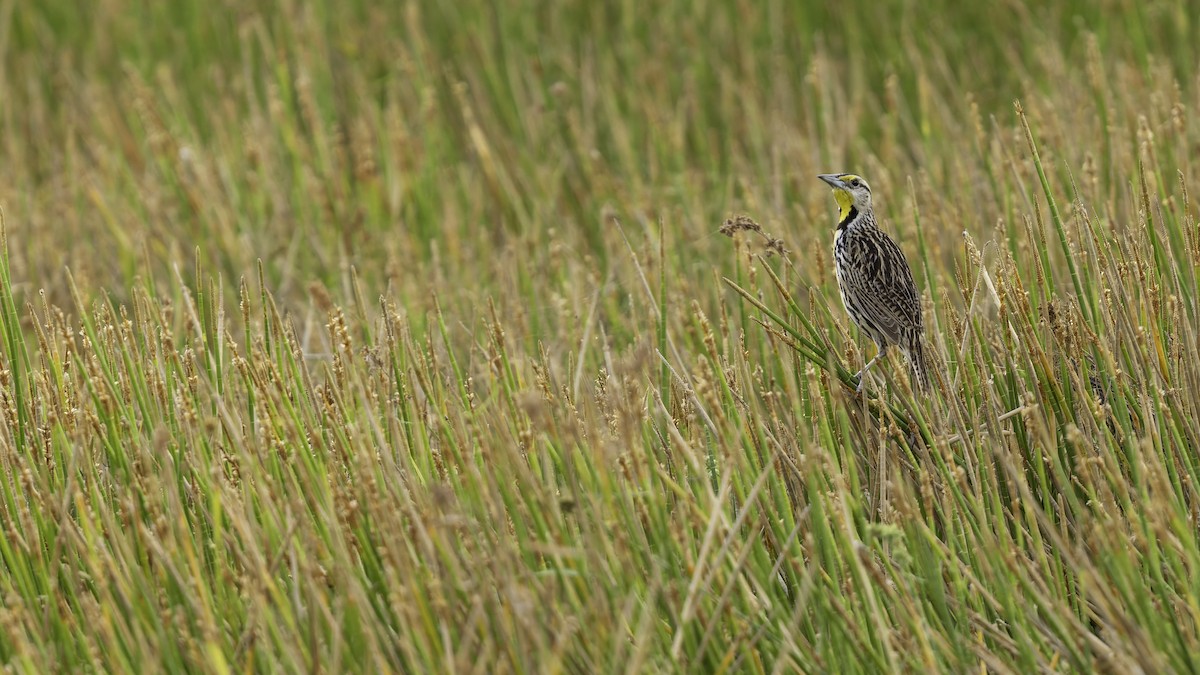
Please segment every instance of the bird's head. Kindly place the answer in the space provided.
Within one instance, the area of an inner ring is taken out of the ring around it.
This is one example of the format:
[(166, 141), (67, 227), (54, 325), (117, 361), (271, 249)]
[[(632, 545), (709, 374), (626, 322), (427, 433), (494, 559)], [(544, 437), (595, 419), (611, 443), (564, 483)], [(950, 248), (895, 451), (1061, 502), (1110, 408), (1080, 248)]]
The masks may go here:
[(833, 190), (835, 199), (840, 209), (839, 221), (845, 221), (852, 211), (865, 212), (871, 209), (871, 193), (870, 188), (866, 180), (856, 174), (822, 174), (817, 176), (823, 181), (830, 185)]

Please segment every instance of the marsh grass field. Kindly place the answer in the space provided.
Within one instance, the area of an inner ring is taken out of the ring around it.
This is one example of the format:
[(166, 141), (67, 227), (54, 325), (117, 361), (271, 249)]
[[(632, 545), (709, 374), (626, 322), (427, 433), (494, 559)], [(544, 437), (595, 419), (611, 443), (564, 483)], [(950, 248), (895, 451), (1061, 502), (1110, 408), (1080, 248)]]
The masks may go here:
[[(765, 0), (561, 3), (44, 0), (0, 3), (0, 191), (5, 249), (0, 264), (0, 660), (10, 672), (811, 673), (1183, 673), (1200, 671), (1200, 290), (1200, 121), (1200, 7), (1189, 1), (804, 3)], [(861, 398), (852, 377), (875, 348), (852, 328), (838, 299), (831, 256), (836, 207), (817, 173), (851, 170), (870, 179), (882, 224), (908, 254), (922, 292), (929, 354), (938, 365), (932, 392), (913, 396), (902, 357), (892, 354)]]

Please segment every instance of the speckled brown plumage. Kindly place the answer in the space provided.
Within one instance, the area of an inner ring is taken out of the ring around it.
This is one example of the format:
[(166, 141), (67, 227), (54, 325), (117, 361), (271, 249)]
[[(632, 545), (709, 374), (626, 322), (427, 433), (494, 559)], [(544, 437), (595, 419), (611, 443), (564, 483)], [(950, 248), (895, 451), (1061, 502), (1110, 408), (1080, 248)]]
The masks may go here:
[(922, 310), (919, 296), (911, 269), (901, 249), (891, 237), (879, 228), (871, 204), (870, 188), (861, 177), (851, 174), (828, 174), (820, 177), (833, 187), (841, 211), (834, 244), (835, 270), (840, 294), (847, 311), (854, 323), (877, 344), (880, 353), (859, 372), (860, 378), (891, 345), (898, 346), (908, 359), (914, 382), (924, 389), (929, 384), (927, 363), (924, 355)]

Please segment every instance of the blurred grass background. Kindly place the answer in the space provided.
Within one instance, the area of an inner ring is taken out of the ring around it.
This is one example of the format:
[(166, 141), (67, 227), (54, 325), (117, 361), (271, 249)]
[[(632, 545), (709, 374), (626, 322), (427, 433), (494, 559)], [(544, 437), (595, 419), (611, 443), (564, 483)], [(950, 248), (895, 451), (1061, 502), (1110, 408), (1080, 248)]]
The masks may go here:
[[(1161, 108), (1195, 89), (1194, 11), (1189, 3), (1058, 3), (1041, 9), (1010, 2), (966, 9), (914, 2), (879, 7), (777, 2), (661, 3), (652, 8), (619, 3), (499, 7), (480, 3), (346, 3), (44, 3), (10, 6), (4, 26), (4, 196), (13, 230), (18, 278), (59, 279), (63, 265), (115, 292), (146, 273), (169, 278), (169, 260), (188, 260), (197, 247), (213, 268), (235, 279), (263, 257), (271, 282), (288, 290), (315, 276), (332, 283), (351, 260), (377, 289), (386, 279), (415, 292), (438, 264), (453, 278), (482, 259), (546, 255), (552, 241), (569, 247), (592, 273), (605, 270), (620, 241), (604, 218), (606, 206), (628, 217), (665, 218), (679, 235), (670, 238), (688, 273), (714, 257), (723, 243), (703, 239), (731, 208), (759, 201), (797, 233), (827, 215), (811, 183), (812, 170), (845, 165), (884, 181), (886, 209), (900, 207), (905, 176), (926, 174), (928, 187), (963, 205), (963, 226), (988, 227), (993, 219), (976, 186), (959, 184), (963, 162), (993, 155), (986, 139), (1012, 124), (1011, 101), (1018, 97), (1064, 124), (1088, 123), (1096, 143), (1051, 145), (1077, 168), (1086, 154), (1135, 151), (1136, 114), (1168, 111), (1120, 108), (1153, 101), (1104, 99), (1104, 84), (1151, 78), (1184, 91), (1160, 90)], [(543, 278), (523, 288), (554, 288), (554, 279)]]
[[(1195, 207), (1200, 81), (1196, 2), (690, 2), (518, 2), (0, 2), (0, 198), (7, 238), (4, 293), (4, 602), (0, 654), (16, 670), (125, 670), (153, 662), (165, 670), (634, 671), (1194, 671), (1200, 559), (1195, 543), (1198, 372)], [(838, 305), (830, 262), (834, 206), (816, 173), (851, 170), (869, 178), (887, 228), (901, 240), (923, 287), (931, 341), (947, 369), (937, 395), (918, 405), (896, 384), (867, 406), (837, 384), (865, 358)], [(759, 240), (716, 234), (723, 219), (749, 213), (792, 251), (764, 263)], [(743, 300), (726, 276), (782, 319)], [(765, 272), (779, 273), (792, 306)]]

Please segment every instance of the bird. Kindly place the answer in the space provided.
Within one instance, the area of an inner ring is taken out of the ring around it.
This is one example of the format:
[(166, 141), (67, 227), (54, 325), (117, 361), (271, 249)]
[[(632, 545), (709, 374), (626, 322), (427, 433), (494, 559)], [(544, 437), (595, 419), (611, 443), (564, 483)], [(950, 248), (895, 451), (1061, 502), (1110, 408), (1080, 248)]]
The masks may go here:
[(822, 174), (817, 176), (832, 188), (839, 212), (834, 244), (835, 272), (841, 299), (853, 323), (876, 343), (879, 352), (857, 373), (857, 392), (862, 392), (868, 370), (884, 355), (890, 346), (897, 346), (906, 355), (914, 382), (923, 390), (929, 388), (929, 371), (924, 349), (922, 307), (913, 274), (904, 253), (892, 237), (879, 228), (872, 206), (871, 190), (866, 180), (859, 175), (842, 173), (838, 174)]

